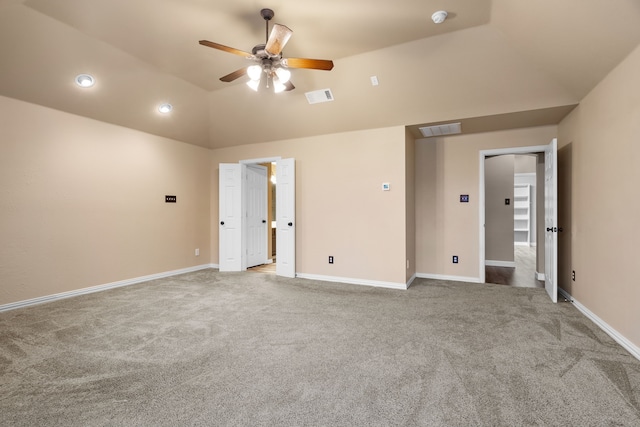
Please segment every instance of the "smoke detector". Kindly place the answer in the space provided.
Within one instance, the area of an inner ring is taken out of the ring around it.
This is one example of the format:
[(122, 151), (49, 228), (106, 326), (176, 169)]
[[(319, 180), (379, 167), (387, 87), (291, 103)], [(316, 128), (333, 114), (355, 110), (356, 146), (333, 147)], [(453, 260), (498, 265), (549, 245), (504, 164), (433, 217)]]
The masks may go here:
[(440, 24), (446, 20), (448, 13), (445, 11), (438, 11), (434, 13), (431, 18), (435, 24)]

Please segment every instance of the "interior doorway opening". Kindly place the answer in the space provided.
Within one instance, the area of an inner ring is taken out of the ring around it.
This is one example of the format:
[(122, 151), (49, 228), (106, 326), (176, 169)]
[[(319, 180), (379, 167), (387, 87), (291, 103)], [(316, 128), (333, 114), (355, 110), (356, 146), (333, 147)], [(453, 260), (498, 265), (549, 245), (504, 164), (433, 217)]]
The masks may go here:
[(485, 282), (520, 287), (544, 287), (544, 283), (540, 278), (540, 271), (544, 271), (544, 251), (537, 248), (537, 241), (545, 235), (539, 235), (537, 224), (544, 220), (543, 204), (537, 202), (544, 199), (544, 157), (542, 153), (532, 154), (504, 154), (485, 158)]
[[(479, 214), (479, 280), (483, 283), (486, 276), (487, 255), (486, 246), (486, 228), (487, 224), (486, 209), (485, 163), (487, 158), (504, 155), (521, 154), (531, 154), (544, 153), (544, 160), (543, 164), (544, 172), (544, 220), (537, 225), (544, 231), (544, 244), (542, 252), (537, 253), (544, 253), (544, 258), (537, 256), (540, 261), (544, 260), (544, 277), (545, 289), (552, 301), (557, 302), (558, 285), (557, 280), (557, 250), (558, 232), (557, 217), (557, 139), (554, 138), (548, 145), (487, 150), (481, 150), (479, 154), (479, 197), (480, 201)], [(542, 279), (540, 271), (536, 271), (535, 276), (538, 280)], [(504, 205), (510, 204), (512, 200), (504, 199)], [(543, 241), (539, 241), (540, 246)]]
[(276, 174), (277, 162), (273, 161), (259, 164), (266, 168), (267, 178), (266, 187), (267, 201), (265, 217), (267, 225), (266, 236), (266, 258), (265, 262), (254, 265), (248, 265), (246, 271), (272, 274), (276, 273), (277, 254), (276, 209), (276, 187), (277, 181)]
[[(276, 274), (285, 277), (295, 277), (295, 231), (296, 227), (295, 216), (295, 158), (271, 158), (246, 160), (235, 163), (221, 163), (219, 171), (219, 217), (220, 221), (219, 244), (219, 271), (244, 271), (253, 266), (269, 264), (269, 248), (273, 246), (273, 222), (269, 218), (275, 213), (275, 221), (277, 241)], [(273, 209), (268, 208), (269, 190), (272, 183), (275, 189), (275, 200), (272, 200)], [(275, 185), (266, 171), (275, 162)]]

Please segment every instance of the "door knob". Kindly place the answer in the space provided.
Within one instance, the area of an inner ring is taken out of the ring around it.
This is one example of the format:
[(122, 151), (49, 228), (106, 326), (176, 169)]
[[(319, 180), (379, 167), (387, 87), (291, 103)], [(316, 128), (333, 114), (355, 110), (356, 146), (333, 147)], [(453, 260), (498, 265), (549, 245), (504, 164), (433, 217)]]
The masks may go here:
[(546, 230), (547, 232), (551, 232), (552, 230), (552, 228), (547, 227)]
[(224, 225), (225, 224), (223, 220), (222, 222), (221, 220), (220, 225)]
[(292, 222), (289, 222), (288, 225), (289, 226), (291, 227), (293, 224)]
[(262, 220), (263, 225), (265, 222), (266, 224), (266, 220)]

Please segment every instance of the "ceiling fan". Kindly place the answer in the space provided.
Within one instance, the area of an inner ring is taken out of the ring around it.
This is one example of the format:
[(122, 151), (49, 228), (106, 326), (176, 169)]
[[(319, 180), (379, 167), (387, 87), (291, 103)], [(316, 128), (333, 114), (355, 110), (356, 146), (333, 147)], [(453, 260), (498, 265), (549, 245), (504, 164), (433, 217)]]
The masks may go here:
[(255, 64), (242, 68), (220, 78), (224, 82), (231, 82), (247, 74), (250, 79), (246, 84), (256, 92), (260, 86), (261, 76), (265, 76), (266, 84), (268, 88), (271, 81), (275, 92), (289, 91), (295, 88), (290, 79), (291, 74), (288, 68), (314, 69), (330, 71), (333, 67), (333, 62), (329, 60), (301, 58), (282, 58), (282, 51), (293, 32), (288, 27), (275, 23), (269, 35), (269, 22), (274, 16), (273, 10), (265, 8), (261, 10), (260, 14), (265, 21), (266, 27), (266, 43), (257, 45), (252, 49), (251, 53), (205, 40), (200, 40), (198, 44), (242, 56), (255, 62)]

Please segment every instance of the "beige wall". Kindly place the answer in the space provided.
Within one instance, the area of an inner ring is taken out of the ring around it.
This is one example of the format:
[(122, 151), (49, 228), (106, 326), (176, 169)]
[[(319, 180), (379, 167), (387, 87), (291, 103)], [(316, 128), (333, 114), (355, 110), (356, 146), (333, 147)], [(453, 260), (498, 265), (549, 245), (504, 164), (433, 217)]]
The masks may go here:
[(536, 163), (537, 155), (514, 155), (514, 174), (529, 173), (536, 173)]
[(436, 208), (442, 202), (443, 192), (440, 187), (442, 180), (438, 180), (439, 159), (436, 139), (422, 139), (415, 142), (415, 185), (416, 233), (416, 273), (436, 272), (441, 261), (438, 250), (443, 244), (441, 231), (436, 227), (443, 219), (437, 217), (440, 211)]
[[(212, 263), (218, 263), (218, 164), (278, 156), (296, 158), (296, 273), (406, 284), (406, 236), (407, 232), (405, 172), (406, 150), (405, 127), (389, 128), (352, 132), (213, 150), (211, 173), (212, 197), (211, 201), (212, 223), (211, 231)], [(381, 190), (383, 182), (391, 183), (391, 192)], [(327, 260), (330, 254), (336, 261), (331, 266)]]
[[(638, 252), (640, 208), (638, 185), (640, 181), (640, 84), (640, 46), (602, 81), (559, 126), (559, 187), (562, 194), (571, 196), (571, 204), (563, 206), (559, 222), (564, 231), (560, 236), (560, 247), (559, 284), (577, 300), (636, 345), (640, 347), (640, 287), (638, 283)], [(570, 280), (571, 270), (576, 270), (576, 282)]]
[[(209, 150), (11, 99), (0, 97), (0, 256), (0, 305), (132, 278), (210, 263), (209, 218)], [(177, 204), (164, 204), (164, 195), (177, 195)], [(194, 256), (195, 248), (200, 248), (200, 257)]]
[[(557, 126), (542, 126), (540, 127), (417, 140), (416, 155), (416, 246), (417, 250), (416, 255), (417, 272), (423, 274), (451, 276), (479, 279), (479, 152), (483, 150), (521, 146), (547, 145), (557, 134)], [(459, 203), (459, 194), (470, 194), (470, 203)], [(452, 255), (459, 255), (459, 264), (452, 264), (451, 259)]]
[[(491, 261), (514, 262), (514, 209), (513, 205), (514, 191), (514, 174), (515, 158), (521, 156), (507, 155), (485, 158), (485, 259)], [(504, 203), (506, 198), (510, 199), (510, 205)]]

